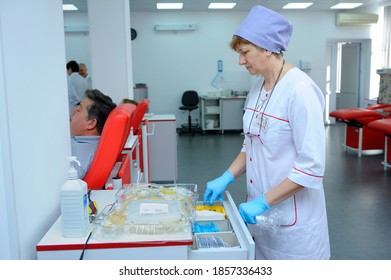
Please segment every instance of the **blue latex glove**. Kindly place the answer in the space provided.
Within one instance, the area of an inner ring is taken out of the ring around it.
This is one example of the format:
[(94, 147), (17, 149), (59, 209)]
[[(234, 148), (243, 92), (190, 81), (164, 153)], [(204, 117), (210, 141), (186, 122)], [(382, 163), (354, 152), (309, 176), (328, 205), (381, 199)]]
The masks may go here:
[(204, 206), (208, 201), (210, 206), (211, 205), (212, 205), (216, 199), (222, 201), (222, 194), (228, 185), (229, 184), (234, 181), (234, 177), (233, 176), (229, 171), (225, 171), (221, 176), (207, 183), (206, 188), (206, 190), (204, 194), (204, 202), (203, 200)]
[(255, 218), (263, 213), (271, 207), (267, 204), (264, 193), (259, 198), (252, 201), (240, 204), (239, 209), (240, 214), (242, 218), (246, 223), (251, 224), (255, 224), (256, 222)]

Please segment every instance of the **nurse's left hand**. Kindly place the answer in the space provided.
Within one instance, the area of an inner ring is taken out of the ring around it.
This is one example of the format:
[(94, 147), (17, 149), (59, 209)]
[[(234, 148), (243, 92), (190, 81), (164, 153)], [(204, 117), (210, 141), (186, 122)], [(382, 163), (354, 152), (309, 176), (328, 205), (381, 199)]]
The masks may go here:
[(252, 201), (240, 204), (239, 209), (240, 214), (243, 220), (248, 224), (255, 224), (256, 222), (255, 218), (260, 215), (262, 214), (271, 207), (267, 204), (264, 193), (259, 198)]

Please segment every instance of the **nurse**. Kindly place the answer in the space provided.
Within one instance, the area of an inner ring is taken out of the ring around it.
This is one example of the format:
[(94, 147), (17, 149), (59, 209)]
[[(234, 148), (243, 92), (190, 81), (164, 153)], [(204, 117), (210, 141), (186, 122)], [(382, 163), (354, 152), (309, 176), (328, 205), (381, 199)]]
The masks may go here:
[[(247, 68), (250, 74), (262, 77), (250, 90), (243, 120), (243, 127), (245, 138), (240, 153), (225, 172), (219, 177), (207, 183), (203, 204), (213, 204), (216, 199), (222, 200), (221, 196), (229, 184), (246, 172), (247, 194), (247, 202), (240, 204), (239, 211), (246, 224), (257, 224), (254, 234), (256, 248), (255, 259), (330, 259), (330, 250), (324, 190), (322, 181), (325, 167), (325, 131), (323, 118), (324, 102), (323, 93), (308, 75), (284, 60), (283, 53), (287, 48), (293, 29), (291, 24), (279, 14), (262, 6), (254, 6), (232, 38), (231, 48), (239, 54), (239, 63)], [(262, 218), (272, 224), (273, 227), (261, 226)]]

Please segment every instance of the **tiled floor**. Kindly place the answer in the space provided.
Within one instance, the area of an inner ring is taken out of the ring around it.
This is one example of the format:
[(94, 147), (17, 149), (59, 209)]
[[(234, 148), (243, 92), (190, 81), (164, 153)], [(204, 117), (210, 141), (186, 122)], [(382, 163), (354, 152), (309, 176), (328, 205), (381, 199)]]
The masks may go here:
[[(327, 202), (332, 259), (341, 260), (379, 260), (384, 259), (391, 260), (391, 169), (385, 171), (380, 163), (383, 159), (383, 155), (374, 155), (358, 158), (355, 152), (344, 152), (342, 145), (344, 134), (344, 125), (340, 124), (326, 127), (327, 143), (327, 164), (324, 182)], [(178, 183), (196, 183), (199, 188), (199, 195), (203, 196), (206, 183), (223, 173), (240, 150), (243, 137), (240, 133), (227, 133), (221, 134), (209, 133), (192, 136), (184, 134), (178, 137)], [(245, 184), (245, 177), (243, 176), (232, 183), (228, 188), (237, 205), (244, 201), (246, 195)]]

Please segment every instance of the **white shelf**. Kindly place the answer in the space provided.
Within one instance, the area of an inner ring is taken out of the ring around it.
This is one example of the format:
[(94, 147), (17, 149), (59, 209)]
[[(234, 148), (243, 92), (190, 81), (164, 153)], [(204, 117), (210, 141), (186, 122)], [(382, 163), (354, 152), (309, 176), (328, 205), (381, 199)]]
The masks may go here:
[(213, 97), (201, 96), (201, 127), (203, 132), (211, 130), (221, 130), (223, 134), (224, 130), (242, 130), (242, 117), (244, 110), (244, 106), (246, 97)]

